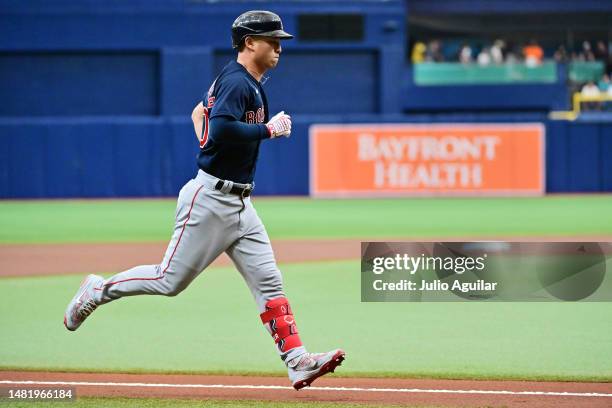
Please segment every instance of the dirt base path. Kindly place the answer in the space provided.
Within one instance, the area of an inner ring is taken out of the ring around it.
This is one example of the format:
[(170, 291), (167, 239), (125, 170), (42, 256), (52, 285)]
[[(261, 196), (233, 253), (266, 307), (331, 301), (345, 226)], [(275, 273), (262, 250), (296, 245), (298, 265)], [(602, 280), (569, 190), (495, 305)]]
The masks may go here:
[[(137, 265), (161, 263), (167, 245), (166, 241), (153, 243), (122, 243), (78, 244), (0, 245), (0, 277), (17, 276), (75, 274), (120, 272)], [(287, 240), (272, 242), (276, 258), (279, 263), (349, 259), (360, 259), (360, 241), (352, 240), (331, 240), (327, 241), (305, 240)], [(231, 261), (225, 253), (211, 265), (216, 266), (231, 265)]]
[[(94, 244), (90, 243), (60, 244), (0, 244), (0, 277), (97, 273), (116, 273), (138, 265), (160, 263), (167, 247), (167, 242), (152, 242), (150, 243), (108, 243)], [(398, 238), (380, 239), (358, 239), (306, 240), (274, 240), (273, 247), (277, 261), (281, 263), (359, 259), (361, 250), (361, 241), (402, 241)], [(612, 242), (612, 236), (550, 237), (521, 237), (479, 236), (460, 239), (454, 237), (422, 238), (426, 242), (445, 242), (477, 240), (519, 241), (524, 242), (558, 241), (583, 242)], [(216, 266), (232, 265), (230, 259), (224, 254), (211, 265)], [(413, 238), (406, 240), (419, 241)]]
[(24, 381), (35, 381), (31, 386), (75, 387), (78, 396), (183, 398), (206, 399), (256, 400), (281, 401), (390, 404), (462, 407), (546, 407), (565, 408), (588, 407), (592, 408), (612, 406), (612, 383), (537, 382), (399, 379), (345, 378), (324, 377), (316, 381), (314, 387), (296, 391), (291, 388), (287, 378), (268, 377), (214, 376), (197, 375), (107, 374), (81, 373), (0, 371), (0, 386), (24, 387)]

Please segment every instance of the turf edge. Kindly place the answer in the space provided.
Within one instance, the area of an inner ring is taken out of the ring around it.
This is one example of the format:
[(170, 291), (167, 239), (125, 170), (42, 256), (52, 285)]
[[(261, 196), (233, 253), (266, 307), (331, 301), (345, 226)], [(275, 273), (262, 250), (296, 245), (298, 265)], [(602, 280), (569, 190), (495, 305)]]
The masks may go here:
[[(574, 376), (550, 375), (530, 375), (494, 374), (486, 375), (463, 372), (459, 373), (455, 372), (440, 373), (422, 372), (366, 372), (349, 370), (332, 374), (337, 378), (382, 378), (405, 379), (437, 379), (441, 380), (514, 381), (564, 382), (585, 382), (612, 383), (612, 375), (596, 375)], [(115, 374), (129, 374), (176, 375), (210, 375), (247, 377), (249, 376), (286, 378), (284, 371), (254, 371), (250, 370), (238, 372), (234, 371), (212, 370), (155, 370), (133, 369), (103, 369), (95, 368), (35, 367), (5, 366), (0, 365), (0, 371), (47, 372), (86, 373)]]

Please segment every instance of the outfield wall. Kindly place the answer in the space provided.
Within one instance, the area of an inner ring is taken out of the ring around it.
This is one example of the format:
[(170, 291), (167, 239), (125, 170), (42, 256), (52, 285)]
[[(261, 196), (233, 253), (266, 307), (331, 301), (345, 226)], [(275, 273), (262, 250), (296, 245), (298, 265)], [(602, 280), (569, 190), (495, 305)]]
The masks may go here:
[[(229, 28), (234, 18), (246, 9), (261, 8), (261, 2), (186, 2), (182, 0), (111, 0), (107, 1), (35, 0), (24, 2), (0, 0), (0, 139), (0, 198), (173, 196), (195, 172), (196, 143), (189, 116), (218, 71), (232, 57)], [(265, 85), (270, 102), (270, 114), (285, 109), (294, 119), (293, 137), (264, 143), (256, 177), (258, 194), (306, 195), (309, 191), (309, 154), (308, 131), (311, 124), (338, 123), (426, 123), (531, 122), (546, 124), (546, 192), (611, 192), (612, 123), (547, 122), (545, 112), (568, 105), (564, 68), (558, 66), (556, 82), (508, 85), (416, 86), (407, 59), (406, 16), (411, 12), (428, 13), (478, 10), (481, 2), (449, 1), (442, 5), (424, 1), (383, 0), (279, 1), (266, 1), (266, 7), (282, 15), (286, 29), (297, 37), (284, 47), (282, 62)], [(309, 39), (307, 29), (336, 38), (337, 15), (361, 18), (360, 31), (350, 40)], [(578, 10), (583, 7), (598, 9), (600, 2), (588, 1), (569, 7)], [(555, 1), (538, 1), (543, 11), (550, 10)], [(517, 8), (508, 2), (509, 10), (493, 8), (491, 12), (504, 12)], [(300, 24), (304, 17), (314, 18), (314, 24)]]
[[(130, 197), (175, 196), (180, 188), (196, 172), (195, 159), (198, 149), (190, 120), (180, 117), (161, 118), (128, 117), (120, 119), (88, 118), (70, 119), (3, 119), (0, 125), (0, 198), (92, 197)], [(419, 123), (538, 122), (537, 117), (526, 115), (498, 117), (484, 117), (459, 115), (434, 117), (425, 115), (408, 119), (403, 115), (295, 115), (292, 138), (267, 141), (263, 143), (256, 177), (257, 193), (261, 195), (306, 195), (309, 191), (309, 149), (308, 132), (311, 124), (338, 123)], [(546, 192), (612, 192), (612, 123), (595, 123), (552, 121), (545, 121), (546, 141)]]
[[(143, 116), (167, 116), (187, 114), (203, 95), (221, 66), (233, 55), (230, 48), (230, 27), (235, 17), (247, 9), (261, 8), (261, 2), (152, 0), (95, 1), (35, 0), (24, 2), (0, 0), (0, 98), (6, 102), (0, 105), (0, 117)], [(394, 0), (333, 0), (314, 3), (306, 0), (282, 1), (266, 1), (265, 7), (281, 14), (287, 30), (297, 36), (286, 44), (280, 67), (271, 74), (269, 90), (272, 112), (281, 108), (296, 114), (390, 114), (403, 112), (510, 111), (543, 111), (568, 108), (567, 68), (558, 64), (555, 80), (507, 85), (473, 85), (419, 86), (414, 83), (412, 69), (408, 63), (406, 18), (411, 12), (436, 14), (449, 8), (472, 13), (483, 5), (460, 1), (434, 2)], [(585, 7), (607, 9), (590, 1), (565, 6), (578, 11)], [(505, 13), (512, 4), (490, 5), (490, 12)], [(361, 23), (346, 23), (342, 27), (334, 18), (355, 17)], [(541, 11), (550, 10), (553, 1), (539, 0)], [(351, 38), (336, 39), (348, 31)], [(330, 38), (312, 38), (313, 32)]]

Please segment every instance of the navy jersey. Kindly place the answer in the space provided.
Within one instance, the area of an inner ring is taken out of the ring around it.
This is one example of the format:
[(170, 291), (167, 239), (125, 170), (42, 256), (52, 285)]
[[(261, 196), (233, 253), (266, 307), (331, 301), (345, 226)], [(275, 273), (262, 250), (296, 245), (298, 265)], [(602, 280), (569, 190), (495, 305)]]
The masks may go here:
[[(208, 110), (204, 125), (203, 139), (198, 157), (198, 167), (204, 171), (220, 179), (229, 180), (240, 183), (251, 183), (253, 180), (261, 141), (270, 136), (264, 123), (269, 120), (266, 96), (260, 82), (250, 75), (246, 68), (234, 60), (225, 66), (204, 97), (203, 104)], [(240, 127), (223, 127), (221, 124), (230, 121), (237, 125), (234, 121), (242, 122)], [(232, 129), (226, 132), (222, 129)], [(245, 128), (249, 132), (242, 132)], [(251, 125), (246, 127), (242, 124)]]

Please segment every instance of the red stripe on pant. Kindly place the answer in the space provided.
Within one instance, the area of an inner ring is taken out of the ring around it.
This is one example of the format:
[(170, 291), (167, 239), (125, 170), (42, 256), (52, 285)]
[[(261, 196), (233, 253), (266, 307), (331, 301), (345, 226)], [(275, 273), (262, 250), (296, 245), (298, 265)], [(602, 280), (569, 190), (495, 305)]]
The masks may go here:
[(190, 219), (191, 213), (197, 196), (203, 187), (204, 186), (200, 186), (193, 196), (187, 218), (183, 224), (179, 238), (175, 247), (168, 262), (161, 275), (157, 277), (153, 278), (145, 278), (147, 277), (139, 278), (131, 278), (118, 281), (114, 282), (109, 282), (105, 284), (100, 288), (95, 288), (93, 289), (99, 291), (107, 287), (120, 283), (137, 280), (157, 280), (161, 279), (165, 276), (165, 272), (167, 271), (180, 243), (187, 224)]

